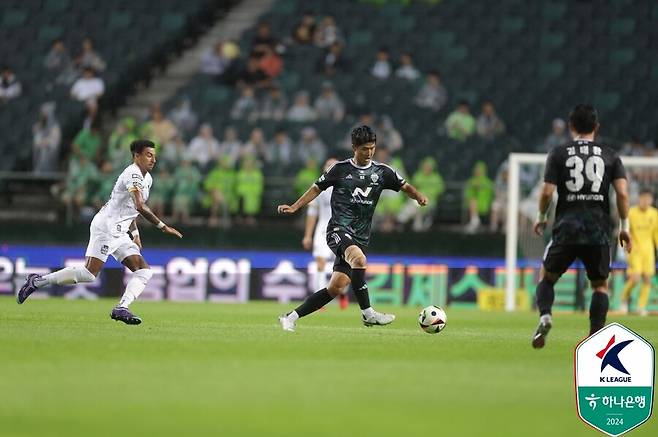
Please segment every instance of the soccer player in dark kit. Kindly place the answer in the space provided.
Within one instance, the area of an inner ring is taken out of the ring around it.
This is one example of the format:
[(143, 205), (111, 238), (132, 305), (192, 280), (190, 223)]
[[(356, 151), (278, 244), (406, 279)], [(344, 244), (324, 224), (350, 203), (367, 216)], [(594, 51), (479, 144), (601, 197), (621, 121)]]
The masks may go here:
[(351, 130), (351, 141), (354, 154), (353, 158), (338, 162), (328, 169), (293, 205), (278, 205), (278, 212), (282, 214), (293, 214), (317, 197), (324, 190), (332, 186), (331, 207), (332, 216), (327, 227), (327, 243), (336, 256), (332, 275), (328, 285), (307, 298), (302, 304), (293, 311), (278, 318), (285, 331), (294, 331), (297, 319), (317, 311), (343, 292), (350, 282), (361, 310), (363, 323), (367, 326), (390, 324), (395, 319), (394, 315), (377, 312), (371, 307), (365, 277), (367, 262), (363, 249), (369, 244), (372, 218), (381, 193), (386, 189), (404, 192), (421, 206), (427, 206), (427, 198), (389, 166), (372, 160), (376, 146), (376, 134), (370, 127), (364, 125)]
[(607, 280), (609, 275), (611, 253), (610, 240), (611, 225), (609, 200), (610, 184), (614, 187), (620, 224), (618, 239), (622, 247), (630, 254), (631, 246), (628, 218), (629, 202), (625, 170), (620, 158), (615, 151), (595, 141), (595, 136), (599, 128), (597, 111), (591, 105), (579, 104), (569, 114), (569, 125), (573, 141), (565, 145), (556, 147), (549, 152), (546, 163), (543, 188), (540, 195), (538, 217), (533, 229), (539, 235), (543, 235), (547, 222), (546, 215), (556, 188), (558, 197), (551, 240), (548, 244), (544, 256), (541, 277), (536, 289), (537, 306), (540, 313), (540, 321), (532, 340), (533, 348), (543, 348), (552, 325), (551, 311), (554, 299), (554, 284), (577, 258), (584, 264), (593, 291), (589, 311), (590, 325), (590, 335), (601, 329), (605, 324), (609, 304)]

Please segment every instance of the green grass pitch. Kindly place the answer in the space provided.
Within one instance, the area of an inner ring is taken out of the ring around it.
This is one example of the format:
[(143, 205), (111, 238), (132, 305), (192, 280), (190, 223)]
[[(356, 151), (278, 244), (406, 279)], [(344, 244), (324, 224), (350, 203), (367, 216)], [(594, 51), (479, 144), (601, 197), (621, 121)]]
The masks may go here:
[[(572, 436), (601, 435), (577, 419), (573, 377), (573, 348), (588, 329), (586, 314), (557, 314), (547, 348), (538, 352), (529, 347), (537, 316), (529, 313), (490, 313), (448, 308), (448, 325), (440, 335), (426, 335), (417, 326), (417, 308), (379, 307), (399, 316), (392, 326), (367, 328), (361, 325), (357, 306), (342, 312), (335, 306), (300, 321), (296, 333), (281, 332), (276, 317), (288, 307), (266, 302), (241, 305), (136, 302), (132, 309), (145, 320), (141, 326), (127, 326), (108, 319), (113, 301), (30, 300), (20, 307), (11, 298), (0, 298), (0, 436), (112, 436), (126, 434), (136, 436), (448, 436)], [(609, 316), (609, 321), (621, 321), (655, 344), (658, 337), (658, 320), (652, 318)], [(658, 422), (653, 418), (631, 434), (639, 436), (658, 436)]]

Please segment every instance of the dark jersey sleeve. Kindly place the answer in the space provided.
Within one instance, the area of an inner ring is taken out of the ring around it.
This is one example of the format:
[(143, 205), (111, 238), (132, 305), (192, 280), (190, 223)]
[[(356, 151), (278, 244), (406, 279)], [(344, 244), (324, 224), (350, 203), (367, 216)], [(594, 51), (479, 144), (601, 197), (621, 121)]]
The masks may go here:
[(383, 182), (384, 189), (390, 189), (395, 191), (399, 191), (406, 182), (406, 180), (398, 173), (391, 168), (385, 165), (383, 174), (384, 176), (384, 184)]
[(611, 180), (613, 181), (617, 179), (626, 179), (626, 172), (620, 157), (616, 156), (612, 166), (612, 175)]
[(315, 183), (315, 185), (323, 191), (330, 187), (334, 186), (339, 179), (337, 165), (334, 165), (321, 175)]
[(544, 182), (553, 184), (558, 185), (559, 181), (560, 164), (558, 161), (558, 151), (554, 147), (549, 153), (546, 162), (544, 177)]

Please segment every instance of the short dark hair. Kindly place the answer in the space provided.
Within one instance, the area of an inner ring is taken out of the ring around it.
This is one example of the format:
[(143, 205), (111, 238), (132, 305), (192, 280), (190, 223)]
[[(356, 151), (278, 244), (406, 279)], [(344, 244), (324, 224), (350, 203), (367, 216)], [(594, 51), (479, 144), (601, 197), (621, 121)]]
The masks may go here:
[(367, 143), (376, 142), (376, 135), (373, 129), (367, 125), (363, 125), (357, 127), (352, 130), (351, 135), (351, 139), (352, 145), (357, 147)]
[(145, 148), (155, 148), (155, 144), (151, 141), (149, 140), (142, 139), (138, 140), (135, 140), (131, 143), (130, 148), (132, 155), (139, 154), (143, 152)]
[(653, 196), (654, 194), (654, 193), (650, 188), (646, 187), (645, 187), (640, 190), (639, 195), (649, 195)]
[(569, 124), (577, 133), (586, 134), (593, 132), (596, 128), (598, 123), (598, 114), (595, 108), (589, 104), (577, 104), (569, 115)]

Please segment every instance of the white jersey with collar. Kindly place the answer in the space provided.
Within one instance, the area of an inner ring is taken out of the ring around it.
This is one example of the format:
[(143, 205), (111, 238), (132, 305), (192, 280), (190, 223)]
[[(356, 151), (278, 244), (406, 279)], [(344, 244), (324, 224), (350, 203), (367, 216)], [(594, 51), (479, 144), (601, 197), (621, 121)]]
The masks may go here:
[(153, 180), (150, 173), (143, 174), (136, 164), (131, 164), (119, 175), (113, 189), (109, 199), (96, 216), (106, 224), (108, 232), (115, 235), (127, 232), (134, 219), (139, 215), (131, 195), (131, 192), (139, 190), (144, 201), (148, 199)]

